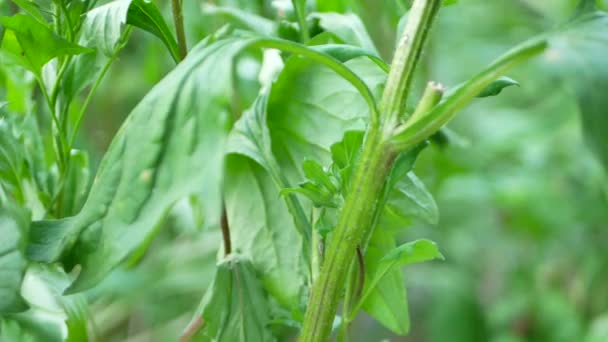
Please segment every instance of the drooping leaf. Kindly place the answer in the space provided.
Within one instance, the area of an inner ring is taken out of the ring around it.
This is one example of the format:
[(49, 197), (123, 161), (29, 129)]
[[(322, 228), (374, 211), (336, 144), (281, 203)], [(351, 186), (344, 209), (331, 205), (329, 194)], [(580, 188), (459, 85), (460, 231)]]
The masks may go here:
[(342, 42), (347, 44), (361, 47), (377, 54), (377, 50), (364, 25), (360, 18), (354, 14), (324, 13), (311, 13), (310, 17), (319, 21), (319, 26), (325, 31), (330, 32), (342, 40)]
[(70, 63), (63, 77), (61, 90), (69, 100), (96, 79), (106, 63), (110, 62), (124, 45), (126, 23), (140, 28), (160, 38), (167, 47), (175, 61), (179, 59), (177, 44), (172, 34), (155, 4), (145, 0), (115, 0), (89, 11), (84, 18), (79, 39), (79, 44), (99, 51), (95, 53), (76, 56)]
[(271, 170), (274, 157), (272, 150), (272, 145), (270, 133), (267, 126), (267, 96), (260, 95), (251, 109), (247, 110), (235, 124), (230, 134), (227, 144), (227, 152), (244, 155), (252, 159), (267, 170)]
[(385, 248), (389, 248), (395, 244), (394, 239), (391, 235), (384, 232), (374, 234), (373, 242), (369, 244), (371, 256), (366, 256), (366, 264), (371, 265), (366, 277), (365, 287), (358, 306), (362, 305), (364, 309), (380, 322), (395, 333), (403, 335), (409, 331), (409, 319), (407, 311), (407, 303), (402, 273), (398, 268), (409, 264), (443, 258), (434, 242), (427, 240), (416, 240), (392, 249), (387, 253)]
[(265, 289), (284, 306), (293, 309), (299, 309), (305, 288), (306, 274), (301, 248), (302, 244), (302, 238), (298, 233), (285, 203), (279, 196), (278, 188), (273, 182), (267, 171), (251, 160), (239, 155), (230, 155), (227, 159), (225, 188), (224, 192), (228, 222), (230, 229), (233, 249), (250, 259), (258, 272)]
[(25, 252), (30, 221), (29, 213), (24, 209), (8, 203), (0, 203), (0, 247), (0, 316), (9, 313), (13, 313), (25, 310), (28, 306), (21, 296), (20, 291), (25, 270), (27, 266), (27, 261), (25, 257)]
[(549, 65), (552, 72), (565, 79), (566, 83), (574, 89), (577, 101), (579, 105), (584, 134), (588, 144), (608, 169), (608, 141), (606, 133), (608, 129), (608, 117), (606, 110), (608, 99), (604, 93), (608, 86), (608, 37), (606, 33), (608, 29), (608, 13), (596, 10), (595, 1), (581, 1), (578, 14), (568, 25), (554, 33), (549, 39), (549, 46), (543, 57), (543, 62)]
[(499, 78), (491, 83), (476, 96), (480, 98), (486, 97), (495, 96), (501, 93), (503, 89), (512, 86), (518, 86), (519, 84), (518, 82), (508, 77), (504, 76)]
[(1, 17), (0, 21), (6, 29), (2, 42), (1, 50), (13, 60), (32, 72), (37, 75), (41, 74), (42, 67), (52, 59), (59, 56), (74, 55), (91, 52), (92, 50), (79, 45), (74, 44), (58, 36), (47, 27), (30, 16), (22, 14), (18, 14), (11, 17)]
[(121, 261), (150, 241), (169, 208), (179, 199), (195, 195), (201, 199), (206, 225), (218, 225), (221, 209), (221, 190), (224, 147), (229, 125), (232, 58), (254, 39), (230, 38), (193, 49), (187, 58), (158, 84), (134, 109), (113, 141), (101, 164), (85, 205), (76, 216), (55, 221), (41, 221), (34, 224), (28, 254), (32, 259), (47, 262), (62, 260), (68, 267), (77, 263), (82, 264), (82, 272), (68, 291), (76, 292), (93, 286)]
[(200, 334), (219, 342), (259, 342), (272, 341), (273, 337), (267, 327), (269, 321), (268, 308), (264, 293), (256, 276), (253, 266), (249, 260), (238, 255), (231, 255), (218, 264), (216, 275), (212, 284), (207, 291), (199, 309), (205, 323), (205, 327)]
[(107, 58), (113, 55), (122, 35), (124, 27), (127, 21), (127, 14), (133, 0), (116, 0), (95, 8), (86, 13), (82, 27), (79, 44), (97, 49), (103, 53)]
[(152, 1), (144, 0), (131, 0), (131, 5), (128, 12), (127, 19), (127, 24), (129, 24), (144, 30), (158, 37), (165, 45), (169, 50), (173, 58), (176, 60), (179, 55), (179, 50), (176, 41), (172, 32), (169, 28), (158, 8)]

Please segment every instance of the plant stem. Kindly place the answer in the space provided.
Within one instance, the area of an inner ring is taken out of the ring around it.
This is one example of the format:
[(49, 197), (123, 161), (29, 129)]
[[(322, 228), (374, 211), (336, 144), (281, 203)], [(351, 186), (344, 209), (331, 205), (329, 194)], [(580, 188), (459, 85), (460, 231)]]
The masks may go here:
[(232, 253), (231, 242), (231, 238), (229, 226), (225, 206), (223, 206), (222, 210), (221, 221), (220, 223), (223, 240), (224, 248), (224, 255), (227, 256)]
[(72, 149), (83, 118), (87, 108), (89, 104), (105, 76), (109, 69), (113, 63), (117, 58), (119, 53), (126, 43), (127, 38), (130, 34), (132, 26), (128, 26), (125, 30), (121, 38), (121, 42), (116, 48), (112, 56), (108, 60), (102, 69), (86, 97), (84, 102), (80, 109), (73, 127), (69, 142), (68, 149), (68, 153)]
[(410, 86), (412, 82), (415, 70), (432, 23), (441, 5), (441, 0), (416, 0), (413, 4), (409, 14), (407, 23), (402, 36), (397, 47), (391, 65), (391, 70), (388, 76), (387, 82), (380, 105), (380, 110), (383, 114), (385, 120), (392, 124), (404, 113), (405, 108)]
[(307, 43), (310, 38), (306, 21), (306, 1), (298, 0), (292, 0), (292, 4), (298, 21), (300, 31), (301, 43)]
[(181, 0), (171, 0), (172, 6), (172, 12), (176, 33), (177, 42), (181, 59), (183, 60), (187, 54), (187, 46), (184, 27), (183, 16), (182, 4)]
[(339, 218), (338, 224), (333, 233), (319, 277), (313, 286), (313, 290), (309, 303), (300, 340), (310, 342), (328, 340), (342, 288), (360, 240), (373, 218), (373, 209), (392, 165), (394, 153), (386, 153), (382, 142), (384, 138), (377, 127), (372, 127), (368, 132), (359, 162), (353, 178), (352, 187), (348, 194)]
[(397, 153), (387, 142), (391, 136), (403, 111), (414, 72), (430, 27), (442, 0), (415, 0), (408, 23), (394, 57), (381, 103), (378, 121), (372, 120), (369, 126), (359, 160), (354, 173), (351, 188), (348, 193), (330, 242), (321, 272), (313, 287), (305, 318), (300, 341), (307, 342), (327, 341), (329, 337), (337, 307), (347, 274), (356, 255), (356, 249), (374, 220), (375, 210)]

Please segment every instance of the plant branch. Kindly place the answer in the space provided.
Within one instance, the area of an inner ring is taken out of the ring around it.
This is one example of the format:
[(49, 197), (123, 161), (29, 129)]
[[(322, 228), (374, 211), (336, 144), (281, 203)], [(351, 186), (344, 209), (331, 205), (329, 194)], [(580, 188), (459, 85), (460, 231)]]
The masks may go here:
[(501, 76), (509, 69), (537, 55), (546, 49), (547, 43), (546, 39), (537, 39), (526, 42), (507, 52), (488, 67), (460, 86), (430, 111), (417, 117), (411, 117), (410, 120), (396, 130), (394, 136), (391, 141), (395, 147), (400, 150), (405, 150), (425, 140), (438, 130), (454, 116), (456, 112), (465, 106), (482, 90), (495, 80)]
[(171, 0), (172, 8), (172, 12), (176, 33), (177, 42), (179, 50), (180, 58), (182, 60), (186, 57), (187, 53), (187, 46), (183, 18), (183, 13), (182, 4), (181, 0)]

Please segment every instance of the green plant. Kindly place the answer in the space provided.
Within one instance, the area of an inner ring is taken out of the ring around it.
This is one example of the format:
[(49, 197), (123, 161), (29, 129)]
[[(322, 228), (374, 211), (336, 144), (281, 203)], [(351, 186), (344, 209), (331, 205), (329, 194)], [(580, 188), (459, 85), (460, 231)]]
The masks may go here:
[[(559, 65), (576, 89), (589, 142), (606, 164), (604, 98), (590, 87), (603, 88), (608, 82), (606, 62), (608, 16), (596, 8), (595, 1), (581, 1), (572, 20), (560, 29), (520, 44), (461, 85), (447, 89), (435, 82), (427, 83), (418, 102), (411, 100), (422, 53), (440, 7), (454, 1), (416, 0), (412, 5), (389, 67), (378, 54), (360, 19), (353, 15), (306, 13), (307, 1), (293, 1), (292, 11), (275, 22), (234, 8), (207, 6), (206, 10), (231, 22), (187, 50), (181, 1), (171, 1), (176, 33), (175, 39), (157, 6), (143, 0), (118, 0), (96, 7), (94, 2), (57, 2), (50, 4), (26, 1), (14, 2), (26, 13), (1, 18), (4, 33), (0, 53), (5, 81), (0, 160), (0, 228), (5, 239), (0, 250), (0, 291), (1, 336), (8, 339), (31, 338), (82, 340), (89, 336), (87, 300), (82, 292), (96, 286), (120, 264), (139, 264), (175, 204), (185, 199), (202, 226), (222, 231), (223, 251), (212, 283), (181, 339), (270, 340), (285, 336), (294, 328), (300, 330), (302, 341), (326, 341), (335, 328), (339, 339), (348, 339), (348, 328), (362, 308), (394, 333), (407, 334), (409, 327), (406, 292), (400, 266), (443, 257), (433, 241), (420, 239), (397, 246), (396, 233), (414, 220), (437, 222), (437, 206), (424, 185), (412, 171), (416, 159), (430, 141), (442, 141), (451, 135), (443, 126), (476, 97), (494, 96), (517, 82), (503, 76), (509, 69), (542, 53), (547, 62)], [(116, 135), (99, 166), (93, 183), (89, 179), (89, 160), (85, 151), (74, 149), (84, 115), (104, 77), (128, 42), (134, 27), (156, 36), (178, 65), (139, 102)], [(49, 329), (37, 316), (45, 301), (23, 291), (27, 280), (37, 279), (59, 308), (58, 329)], [(265, 79), (248, 83), (236, 66), (248, 58), (258, 61), (255, 72), (270, 70)], [(281, 50), (279, 57), (259, 53), (269, 49)], [(335, 315), (340, 300), (344, 303), (338, 320)]]

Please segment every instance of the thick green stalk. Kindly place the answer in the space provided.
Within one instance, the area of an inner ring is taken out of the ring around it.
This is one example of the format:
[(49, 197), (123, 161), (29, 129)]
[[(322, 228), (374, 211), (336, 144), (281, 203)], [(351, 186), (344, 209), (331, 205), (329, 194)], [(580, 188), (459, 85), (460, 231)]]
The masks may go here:
[(381, 142), (384, 138), (378, 128), (372, 128), (368, 133), (359, 163), (353, 178), (352, 188), (347, 197), (341, 212), (338, 224), (334, 231), (319, 277), (313, 286), (313, 290), (308, 307), (300, 340), (310, 342), (327, 340), (330, 333), (340, 295), (358, 244), (364, 232), (369, 226), (373, 217), (374, 207), (392, 163), (394, 157), (394, 153), (386, 153), (384, 146)]
[(396, 49), (391, 65), (391, 71), (388, 76), (387, 84), (385, 88), (379, 110), (383, 113), (384, 119), (393, 124), (404, 112), (409, 91), (410, 86), (412, 82), (414, 73), (419, 60), (432, 23), (441, 5), (441, 0), (416, 0), (413, 4), (408, 16), (408, 20), (402, 36)]
[(368, 129), (360, 157), (355, 170), (350, 189), (340, 213), (338, 223), (333, 233), (319, 277), (314, 284), (306, 313), (300, 341), (309, 342), (328, 341), (339, 300), (351, 264), (356, 254), (356, 249), (374, 219), (375, 210), (397, 153), (386, 144), (396, 126), (404, 108), (412, 78), (431, 24), (441, 4), (441, 0), (416, 0), (411, 10), (408, 24), (394, 57), (380, 107), (379, 120), (372, 120)]

